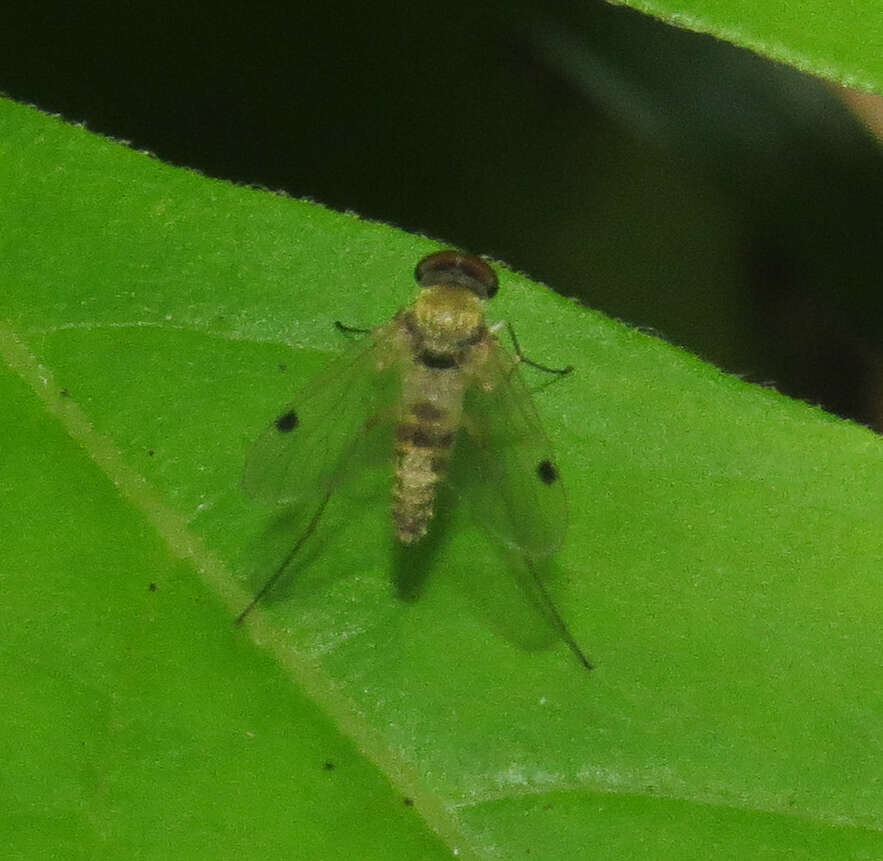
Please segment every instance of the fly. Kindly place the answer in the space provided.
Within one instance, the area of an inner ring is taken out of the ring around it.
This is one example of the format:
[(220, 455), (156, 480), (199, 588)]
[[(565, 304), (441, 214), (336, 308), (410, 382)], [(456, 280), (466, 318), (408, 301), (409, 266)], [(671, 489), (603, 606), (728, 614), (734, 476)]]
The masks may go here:
[(520, 362), (562, 376), (572, 369), (549, 369), (524, 358), (510, 326), (516, 358), (504, 351), (496, 335), (502, 325), (487, 326), (483, 304), (499, 290), (495, 272), (482, 258), (447, 249), (428, 255), (418, 263), (414, 274), (421, 291), (413, 305), (398, 312), (390, 322), (375, 329), (327, 366), (276, 419), (255, 443), (247, 459), (242, 485), (252, 498), (300, 512), (303, 525), (297, 542), (236, 621), (240, 622), (278, 580), (300, 548), (314, 532), (332, 495), (356, 466), (370, 438), (381, 443), (393, 459), (392, 522), (397, 540), (406, 546), (418, 543), (431, 528), (440, 484), (449, 477), (452, 457), (470, 458), (456, 489), (469, 497), (485, 530), (524, 558), (549, 618), (578, 660), (589, 670), (592, 666), (568, 630), (536, 572), (535, 563), (559, 550), (566, 532), (566, 502), (557, 467), (531, 397), (517, 367)]

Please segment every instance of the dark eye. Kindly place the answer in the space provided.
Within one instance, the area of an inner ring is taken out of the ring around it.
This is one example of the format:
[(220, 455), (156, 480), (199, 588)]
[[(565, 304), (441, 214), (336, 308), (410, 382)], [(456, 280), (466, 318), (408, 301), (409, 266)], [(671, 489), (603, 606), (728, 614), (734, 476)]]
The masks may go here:
[(422, 288), (438, 285), (447, 285), (464, 287), (472, 291), (482, 299), (492, 298), (498, 291), (497, 275), (487, 262), (477, 256), (453, 250), (444, 250), (428, 255), (419, 262), (415, 270), (415, 279)]
[(275, 426), (278, 431), (285, 433), (292, 431), (299, 425), (299, 420), (296, 413), (292, 410), (290, 410), (277, 418), (275, 422)]
[(558, 471), (555, 465), (550, 460), (542, 460), (537, 467), (537, 475), (544, 484), (550, 485), (557, 481), (558, 477)]

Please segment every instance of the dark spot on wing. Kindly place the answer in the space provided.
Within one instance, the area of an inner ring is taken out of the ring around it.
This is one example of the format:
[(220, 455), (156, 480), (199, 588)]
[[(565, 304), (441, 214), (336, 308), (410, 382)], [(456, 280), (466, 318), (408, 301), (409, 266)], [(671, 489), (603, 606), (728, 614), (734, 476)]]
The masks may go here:
[(335, 763), (327, 759), (323, 764), (323, 769), (327, 771), (331, 771), (335, 769)]
[(408, 807), (413, 807), (414, 803), (413, 799), (409, 797), (403, 797), (403, 804)]
[(445, 411), (428, 401), (423, 401), (415, 404), (412, 409), (412, 413), (414, 417), (422, 421), (437, 421), (445, 415)]
[(402, 424), (397, 427), (397, 441), (410, 443), (418, 448), (424, 448), (441, 449), (450, 448), (454, 439), (454, 434), (448, 430), (440, 432), (431, 428), (423, 427), (419, 425)]
[(296, 413), (292, 410), (290, 410), (277, 418), (275, 422), (275, 426), (278, 431), (285, 433), (292, 431), (299, 425), (299, 420)]
[(537, 473), (541, 481), (549, 486), (558, 480), (558, 471), (554, 464), (548, 460), (542, 460), (537, 467)]
[(156, 592), (157, 590), (157, 584), (154, 582), (150, 582), (148, 586), (148, 590), (151, 592)]
[(455, 357), (451, 354), (443, 354), (433, 353), (429, 351), (424, 351), (419, 355), (418, 359), (423, 365), (431, 369), (442, 370), (452, 369), (457, 367), (457, 362)]

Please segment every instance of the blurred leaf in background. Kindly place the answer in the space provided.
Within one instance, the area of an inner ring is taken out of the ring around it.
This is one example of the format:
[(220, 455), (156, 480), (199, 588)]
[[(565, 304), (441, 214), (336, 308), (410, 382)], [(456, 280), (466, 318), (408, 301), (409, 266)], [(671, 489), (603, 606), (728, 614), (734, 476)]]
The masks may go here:
[[(281, 189), (496, 256), (596, 308), (657, 332), (729, 370), (881, 427), (879, 252), (883, 239), (879, 209), (883, 180), (879, 148), (825, 83), (713, 38), (672, 28), (625, 7), (558, 1), (554, 2), (337, 5), (319, 8), (285, 4), (227, 9), (222, 16), (199, 4), (19, 8), (7, 11), (0, 85), (10, 94), (155, 152), (162, 158), (219, 176)], [(730, 3), (645, 7), (671, 20), (722, 35), (845, 82), (880, 83), (880, 22), (873, 5), (835, 6), (818, 0), (792, 8)]]

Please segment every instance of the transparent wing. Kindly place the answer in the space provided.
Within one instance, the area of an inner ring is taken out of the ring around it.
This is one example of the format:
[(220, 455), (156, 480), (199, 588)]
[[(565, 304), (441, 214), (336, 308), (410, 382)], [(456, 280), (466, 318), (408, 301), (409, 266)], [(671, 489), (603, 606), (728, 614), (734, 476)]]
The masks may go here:
[(547, 556), (558, 550), (563, 542), (567, 526), (566, 499), (548, 439), (543, 429), (531, 395), (515, 361), (495, 342), (487, 360), (477, 372), (464, 400), (464, 432), (459, 439), (451, 476), (452, 483), (469, 493), (477, 520), (507, 546), (520, 550), (533, 559)]
[(327, 500), (329, 494), (345, 477), (347, 465), (352, 463), (369, 438), (392, 422), (394, 405), (400, 386), (401, 349), (394, 321), (359, 340), (322, 370), (279, 415), (257, 440), (248, 454), (241, 485), (252, 498), (277, 505), (302, 506), (308, 509)]

